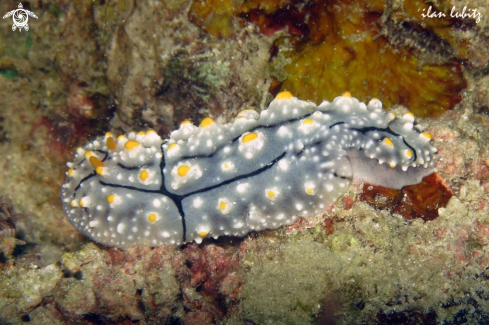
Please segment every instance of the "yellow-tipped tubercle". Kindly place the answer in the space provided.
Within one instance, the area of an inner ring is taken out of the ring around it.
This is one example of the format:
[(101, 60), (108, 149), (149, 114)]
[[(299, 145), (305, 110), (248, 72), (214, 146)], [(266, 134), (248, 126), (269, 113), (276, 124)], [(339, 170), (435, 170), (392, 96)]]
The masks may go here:
[(126, 150), (132, 150), (140, 145), (140, 143), (138, 141), (134, 140), (130, 140), (126, 142), (125, 147)]
[(188, 172), (190, 169), (190, 167), (186, 165), (183, 165), (179, 167), (178, 168), (177, 172), (180, 177), (184, 177)]
[(251, 132), (246, 134), (245, 134), (242, 139), (243, 144), (244, 143), (247, 143), (256, 139), (257, 137), (258, 139), (258, 134), (256, 133)]
[(276, 95), (275, 100), (287, 99), (291, 99), (293, 96), (291, 92), (287, 91), (283, 91), (281, 92), (280, 92)]
[(390, 139), (386, 137), (387, 138), (384, 138), (383, 142), (387, 145), (393, 147), (394, 145), (392, 141), (391, 139), (390, 141)]
[(200, 124), (200, 127), (205, 128), (203, 127), (207, 127), (213, 124), (214, 122), (213, 118), (207, 117), (203, 119)]

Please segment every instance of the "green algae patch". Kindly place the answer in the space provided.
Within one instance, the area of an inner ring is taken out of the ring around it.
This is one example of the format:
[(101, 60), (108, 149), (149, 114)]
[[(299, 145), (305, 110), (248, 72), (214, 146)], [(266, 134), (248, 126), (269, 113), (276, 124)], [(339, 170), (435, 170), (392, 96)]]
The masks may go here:
[(16, 69), (13, 68), (9, 69), (1, 69), (0, 67), (0, 75), (1, 75), (8, 79), (14, 79), (18, 77), (19, 75)]
[[(4, 311), (8, 310), (15, 314), (22, 313), (27, 313), (41, 303), (44, 297), (51, 295), (62, 277), (62, 273), (58, 266), (51, 265), (41, 268), (33, 268), (31, 269), (23, 268), (8, 270), (2, 272), (2, 279), (0, 283), (0, 310)], [(8, 314), (3, 313), (0, 316), (0, 321)]]
[(70, 313), (74, 315), (82, 315), (96, 311), (97, 299), (94, 293), (85, 281), (81, 281), (77, 279), (70, 278), (62, 281), (56, 294), (56, 300), (60, 308), (62, 308), (65, 313)]
[(360, 245), (358, 241), (354, 236), (350, 234), (343, 233), (334, 236), (331, 241), (331, 248), (333, 252), (339, 253), (351, 248), (351, 249), (355, 249), (359, 247)]
[[(265, 243), (272, 247), (261, 260), (252, 258), (248, 261), (251, 269), (247, 274), (247, 278), (242, 297), (242, 307), (245, 318), (249, 318), (258, 324), (272, 323), (277, 324), (310, 324), (314, 316), (320, 309), (318, 303), (325, 294), (325, 287), (317, 284), (324, 278), (325, 265), (324, 261), (329, 259), (332, 253), (325, 249), (323, 244), (308, 241), (297, 244), (291, 243), (280, 244), (276, 243)], [(305, 264), (305, 259), (313, 257), (314, 257)], [(306, 258), (297, 258), (301, 256)]]

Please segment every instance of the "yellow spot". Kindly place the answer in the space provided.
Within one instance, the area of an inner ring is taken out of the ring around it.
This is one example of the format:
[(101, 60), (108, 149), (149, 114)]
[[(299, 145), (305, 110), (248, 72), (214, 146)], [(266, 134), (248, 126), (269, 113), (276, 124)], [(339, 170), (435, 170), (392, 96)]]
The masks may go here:
[(130, 141), (127, 141), (125, 145), (125, 149), (130, 150), (131, 150), (139, 146), (141, 144), (137, 141), (133, 140), (128, 140)]
[(307, 187), (306, 192), (308, 195), (313, 195), (314, 193), (314, 189), (312, 188), (308, 188)]
[(406, 150), (406, 156), (410, 158), (413, 156), (413, 152), (411, 150), (407, 149)]
[(107, 146), (109, 150), (114, 150), (116, 149), (116, 145), (115, 141), (113, 137), (107, 137), (106, 142)]
[(157, 217), (158, 216), (154, 213), (151, 213), (150, 215), (149, 213), (148, 220), (149, 221), (152, 223), (156, 221)]
[(83, 207), (87, 207), (84, 203), (83, 198), (79, 200), (79, 206)]
[(390, 166), (391, 168), (395, 168), (396, 166), (396, 164), (395, 163), (391, 163)]
[(229, 164), (228, 163), (224, 163), (223, 167), (226, 169), (230, 168), (229, 167)]
[(149, 129), (146, 131), (146, 135), (156, 134), (156, 130), (155, 132), (153, 129)]
[(112, 204), (115, 200), (115, 195), (113, 194), (109, 194), (111, 195), (108, 195), (106, 199), (109, 204)]
[(183, 165), (179, 167), (178, 168), (177, 172), (180, 177), (184, 177), (188, 172), (190, 169), (190, 167), (186, 165)]
[(94, 156), (90, 156), (89, 160), (92, 165), (96, 168), (100, 167), (104, 167), (106, 165), (96, 157)]
[(384, 138), (383, 142), (387, 145), (390, 146), (394, 146), (393, 142), (388, 138), (386, 138), (388, 137)]
[(242, 141), (243, 143), (247, 143), (257, 138), (258, 138), (258, 134), (256, 133), (250, 132), (243, 136)]
[(69, 169), (67, 173), (68, 176), (72, 176), (72, 175), (74, 171), (73, 169)]
[(372, 100), (379, 100), (376, 98), (372, 98)]
[(209, 232), (205, 231), (202, 231), (198, 232), (198, 234), (200, 237), (204, 237), (208, 235)]
[(214, 122), (213, 118), (207, 117), (203, 119), (200, 124), (200, 127), (205, 128), (203, 127), (207, 127), (213, 124)]
[(144, 136), (145, 134), (145, 132), (143, 131), (139, 131), (137, 134), (137, 136)]
[(224, 211), (225, 210), (227, 205), (226, 204), (224, 201), (220, 201), (219, 206), (220, 209)]
[(421, 134), (423, 135), (423, 136), (431, 140), (432, 139), (432, 135), (429, 133), (425, 132)]
[(275, 192), (271, 190), (269, 192), (268, 190), (267, 196), (272, 199), (273, 198), (276, 196)]
[(343, 97), (351, 98), (352, 97), (350, 92), (348, 91), (347, 91), (343, 93), (342, 96)]
[(102, 175), (104, 171), (104, 169), (103, 169), (104, 167), (96, 167), (95, 170), (97, 174)]
[(142, 170), (139, 175), (139, 178), (143, 181), (144, 181), (149, 177), (149, 173), (145, 170)]
[(108, 137), (112, 137), (112, 133), (110, 132), (106, 132), (105, 136)]
[(92, 156), (93, 156), (93, 152), (92, 151), (89, 151), (85, 152), (85, 157), (88, 158)]
[(414, 114), (410, 112), (405, 113), (407, 114), (403, 114), (409, 116), (414, 117)]
[(183, 120), (185, 121), (182, 121), (180, 125), (192, 124), (191, 121), (187, 120)]
[(303, 125), (313, 124), (313, 120), (309, 118), (307, 118), (303, 121)]
[(275, 98), (275, 100), (284, 99), (291, 99), (293, 96), (291, 92), (287, 91), (283, 91), (279, 93), (278, 93)]
[(177, 144), (175, 143), (171, 144), (170, 144), (168, 148), (170, 150), (171, 150), (177, 146)]
[(244, 118), (244, 116), (237, 116), (236, 119), (240, 119)]
[(71, 207), (76, 207), (77, 206), (76, 201), (77, 200), (72, 200), (70, 203)]
[(117, 138), (117, 141), (123, 141), (127, 139), (126, 136), (121, 134), (121, 136), (120, 134)]

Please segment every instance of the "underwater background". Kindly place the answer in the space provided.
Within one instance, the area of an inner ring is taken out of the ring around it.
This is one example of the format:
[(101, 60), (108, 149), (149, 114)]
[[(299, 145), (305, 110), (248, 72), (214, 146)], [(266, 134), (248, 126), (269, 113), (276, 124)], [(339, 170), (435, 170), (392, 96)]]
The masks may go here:
[[(486, 1), (367, 1), (205, 0), (81, 1), (22, 1), (22, 9), (38, 17), (10, 15), (0, 21), (0, 324), (448, 324), (489, 324), (489, 131), (489, 7)], [(335, 205), (321, 214), (272, 231), (254, 232), (242, 238), (227, 237), (179, 246), (136, 247), (123, 250), (100, 245), (79, 234), (65, 217), (59, 191), (77, 147), (109, 131), (117, 135), (152, 128), (165, 139), (185, 119), (197, 124), (206, 116), (227, 124), (243, 109), (264, 110), (278, 92), (287, 90), (300, 99), (316, 102), (329, 101), (347, 91), (364, 103), (375, 97), (398, 113), (413, 112), (424, 129), (431, 134), (439, 155), (435, 172), (418, 185), (392, 190), (356, 181)], [(0, 15), (20, 9), (18, 1), (1, 1)], [(28, 30), (11, 26), (28, 18)]]

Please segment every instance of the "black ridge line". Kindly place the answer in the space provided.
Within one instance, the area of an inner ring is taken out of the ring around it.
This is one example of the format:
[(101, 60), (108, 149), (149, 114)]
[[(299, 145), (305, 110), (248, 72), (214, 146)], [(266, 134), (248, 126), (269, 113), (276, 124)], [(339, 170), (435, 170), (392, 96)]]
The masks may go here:
[[(162, 194), (168, 196), (174, 202), (177, 207), (182, 218), (182, 224), (184, 239), (186, 236), (186, 224), (184, 218), (184, 213), (181, 202), (181, 198), (177, 195), (170, 192), (165, 188), (165, 180), (163, 172), (163, 169), (165, 165), (165, 158), (163, 148), (161, 145), (162, 159), (160, 165), (160, 171), (162, 179), (162, 185), (160, 190), (148, 190), (136, 187), (128, 186), (113, 184), (106, 183), (101, 180), (98, 181), (102, 185), (112, 187), (119, 187), (142, 192)], [(73, 192), (73, 198), (76, 193), (76, 191), (80, 188), (82, 183), (91, 178), (97, 175), (95, 171), (81, 180)], [(124, 169), (130, 170), (137, 169), (141, 168), (143, 166), (135, 167), (128, 167), (121, 165), (119, 162), (117, 165)], [(107, 155), (101, 160), (103, 161), (107, 160), (109, 156), (107, 152), (99, 151)], [(87, 159), (85, 158), (78, 164), (78, 166)], [(144, 166), (150, 166), (149, 164)]]
[(351, 130), (356, 130), (365, 135), (367, 132), (372, 131), (383, 131), (387, 133), (397, 137), (397, 136), (401, 137), (404, 144), (412, 150), (414, 157), (413, 155), (413, 159), (414, 163), (417, 159), (417, 154), (415, 149), (405, 141), (404, 136), (400, 135), (389, 129), (385, 129), (374, 127), (367, 127), (363, 129), (351, 128)]
[(241, 175), (215, 185), (188, 193), (189, 194), (182, 195), (182, 198), (185, 198), (189, 196), (208, 191), (215, 189), (215, 188), (223, 186), (239, 180), (257, 175), (271, 168), (280, 160), (285, 157), (286, 153), (287, 152), (283, 152), (282, 154), (274, 159), (266, 165), (248, 174)]
[(94, 172), (88, 175), (84, 178), (81, 180), (80, 181), (76, 188), (74, 189), (73, 194), (73, 198), (76, 192), (80, 187), (83, 182), (87, 180), (96, 175), (96, 172)]
[[(314, 113), (311, 113), (304, 115), (301, 117), (299, 117), (285, 121), (272, 125), (263, 126), (263, 125), (258, 126), (247, 131), (245, 132), (250, 132), (254, 131), (259, 128), (270, 129), (279, 125), (281, 126), (293, 123), (304, 118), (306, 118), (312, 115)], [(242, 135), (239, 136), (231, 140), (232, 144), (233, 143), (239, 139)]]
[(173, 201), (177, 208), (179, 212), (181, 217), (182, 229), (182, 238), (184, 244), (186, 241), (186, 233), (187, 229), (186, 228), (185, 213), (183, 209), (182, 203), (182, 199), (177, 195), (168, 191), (165, 184), (165, 176), (163, 172), (166, 165), (165, 154), (162, 143), (160, 148), (162, 156), (159, 169), (161, 176), (161, 182), (160, 193), (161, 193), (169, 197)]
[(99, 180), (99, 183), (104, 186), (112, 187), (130, 189), (128, 190), (133, 190), (146, 193), (161, 194), (165, 194), (158, 190), (152, 190), (140, 188), (132, 186), (115, 184), (107, 183), (101, 180)]
[[(98, 181), (101, 185), (105, 186), (128, 189), (146, 193), (150, 193), (166, 195), (168, 197), (173, 201), (177, 208), (182, 218), (183, 235), (182, 239), (185, 244), (186, 240), (186, 228), (185, 215), (182, 204), (183, 199), (196, 194), (206, 192), (214, 189), (234, 182), (243, 179), (257, 175), (271, 168), (280, 160), (285, 157), (286, 153), (287, 152), (283, 152), (282, 154), (274, 159), (269, 163), (267, 165), (248, 174), (237, 176), (221, 183), (198, 190), (182, 195), (175, 194), (170, 192), (166, 189), (163, 177), (164, 177), (163, 172), (162, 173), (162, 187), (158, 190), (149, 190), (130, 186), (106, 183), (101, 180)], [(162, 171), (165, 165), (165, 164), (163, 155), (162, 162), (160, 165), (161, 171)]]
[[(302, 119), (308, 117), (314, 113), (310, 113), (300, 117), (288, 120), (284, 122), (272, 125), (266, 126), (262, 126), (264, 125), (257, 126), (245, 132), (252, 132), (258, 129), (271, 129), (280, 125), (281, 126), (289, 124)], [(214, 155), (218, 153), (218, 149), (211, 154), (209, 155), (203, 155), (187, 156), (181, 157), (182, 161), (184, 159), (205, 158), (210, 158), (214, 156)], [(230, 140), (229, 143), (232, 144), (239, 140), (239, 139), (242, 135), (242, 134)]]
[[(166, 189), (163, 170), (166, 164), (163, 144), (161, 147), (162, 157), (160, 165), (160, 169), (162, 185), (159, 190), (148, 190), (135, 187), (113, 184), (108, 184), (99, 179), (99, 183), (105, 186), (124, 188), (142, 192), (160, 194), (165, 195), (171, 199), (175, 204), (182, 218), (183, 242), (186, 242), (186, 226), (185, 215), (182, 204), (183, 199), (192, 195), (209, 191), (242, 179), (257, 175), (271, 168), (287, 154), (284, 152), (265, 166), (246, 175), (241, 175), (218, 184), (182, 195), (178, 195), (171, 192)], [(389, 129), (383, 129), (375, 127), (367, 127), (362, 129), (350, 128), (350, 130), (355, 130), (365, 135), (368, 131), (383, 131), (394, 136), (401, 136), (404, 144), (412, 150), (414, 155), (414, 162), (417, 158), (416, 150), (406, 142), (403, 136), (396, 133)], [(206, 158), (211, 158), (218, 152), (216, 151), (209, 155), (203, 155), (183, 157), (181, 159)], [(296, 121), (308, 117), (314, 113), (310, 113), (300, 117), (289, 120), (280, 124), (280, 126), (292, 123)], [(75, 193), (80, 187), (82, 183), (96, 175), (95, 172), (83, 178), (73, 192)], [(251, 132), (261, 128), (264, 129), (270, 129), (278, 126), (279, 124), (268, 126), (258, 126), (246, 132)], [(118, 163), (119, 167), (129, 170), (139, 169), (142, 166), (134, 167), (130, 167), (124, 166)], [(93, 150), (107, 155), (101, 160), (104, 161), (109, 157), (108, 153), (100, 150)], [(337, 125), (345, 124), (345, 122), (338, 122), (329, 126), (330, 129)], [(231, 143), (237, 142), (241, 135), (229, 141)], [(86, 158), (85, 158), (77, 165), (79, 166)], [(318, 144), (323, 141), (319, 141), (312, 145)], [(344, 177), (339, 177), (343, 179), (351, 179)], [(299, 154), (299, 155), (304, 151), (304, 147)], [(335, 177), (338, 177), (335, 172)]]
[[(142, 165), (138, 166), (131, 167), (125, 166), (120, 163), (117, 163), (117, 165), (123, 169), (128, 170), (132, 170), (141, 169), (143, 166)], [(146, 164), (148, 165), (144, 165), (144, 167), (151, 167), (154, 165), (152, 164)]]
[(405, 141), (404, 136), (401, 136), (403, 141), (405, 145), (409, 147), (413, 153), (413, 161), (416, 162), (417, 158), (417, 154), (415, 149), (412, 147)]
[(353, 177), (347, 177), (338, 175), (335, 171), (333, 174), (334, 176), (339, 178), (344, 179), (351, 181), (353, 180)]
[(333, 128), (333, 127), (338, 125), (345, 124), (345, 122), (344, 121), (340, 121), (340, 122), (335, 123), (329, 126), (329, 129)]

